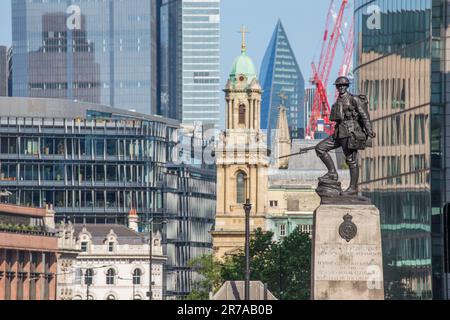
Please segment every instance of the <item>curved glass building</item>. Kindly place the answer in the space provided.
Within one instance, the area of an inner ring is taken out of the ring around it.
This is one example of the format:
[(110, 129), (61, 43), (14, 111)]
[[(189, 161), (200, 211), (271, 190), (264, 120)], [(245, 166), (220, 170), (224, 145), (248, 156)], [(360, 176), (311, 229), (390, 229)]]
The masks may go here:
[(446, 88), (447, 76), (450, 65), (445, 60), (446, 46), (445, 32), (448, 32), (448, 1), (432, 0), (403, 1), (398, 0), (355, 0), (356, 35), (355, 52), (355, 91), (368, 95), (370, 102), (370, 112), (377, 135), (373, 147), (362, 154), (361, 164), (362, 190), (381, 211), (386, 298), (391, 299), (441, 299), (447, 297), (446, 261), (448, 261), (447, 246), (444, 240), (448, 237), (445, 222), (445, 209), (450, 197), (447, 187), (449, 183), (447, 173), (450, 162), (444, 155), (449, 146), (446, 134), (447, 113), (449, 109), (448, 92)]
[(53, 204), (59, 221), (70, 217), (74, 223), (113, 223), (126, 224), (129, 211), (134, 207), (143, 217), (155, 216), (162, 212), (162, 189), (158, 182), (162, 180), (165, 164), (170, 161), (171, 152), (170, 136), (178, 127), (178, 122), (154, 116), (148, 116), (94, 104), (48, 99), (2, 98), (0, 102), (0, 189), (6, 189), (12, 193), (8, 202), (24, 206), (43, 207), (47, 204)]

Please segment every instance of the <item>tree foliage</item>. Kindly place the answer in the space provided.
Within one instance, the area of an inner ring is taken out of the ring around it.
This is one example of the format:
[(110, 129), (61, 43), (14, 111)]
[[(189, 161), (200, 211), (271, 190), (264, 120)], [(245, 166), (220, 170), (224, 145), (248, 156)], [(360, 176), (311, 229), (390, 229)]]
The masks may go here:
[[(251, 240), (250, 246), (251, 266), (251, 280), (267, 284), (270, 291), (280, 300), (306, 300), (310, 298), (311, 256), (311, 238), (298, 229), (279, 243), (272, 241), (273, 233), (256, 230)], [(188, 299), (208, 299), (210, 292), (216, 292), (225, 281), (241, 281), (245, 279), (245, 253), (241, 251), (234, 255), (226, 257), (223, 261), (219, 261), (210, 255), (202, 257), (191, 262), (194, 269), (200, 274), (202, 279), (193, 283), (193, 290)]]

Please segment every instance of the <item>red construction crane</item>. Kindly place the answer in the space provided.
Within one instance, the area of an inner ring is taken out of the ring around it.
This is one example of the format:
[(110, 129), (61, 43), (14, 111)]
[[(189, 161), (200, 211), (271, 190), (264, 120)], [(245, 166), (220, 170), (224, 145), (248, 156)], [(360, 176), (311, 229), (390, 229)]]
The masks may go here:
[(339, 76), (349, 76), (351, 71), (352, 71), (352, 60), (354, 49), (354, 21), (352, 18), (352, 23), (351, 23), (346, 42), (344, 56), (340, 71), (339, 72)]
[[(312, 82), (316, 87), (316, 92), (309, 122), (306, 132), (306, 137), (313, 139), (317, 130), (319, 120), (324, 122), (324, 131), (331, 136), (334, 130), (334, 125), (329, 121), (330, 113), (330, 107), (326, 90), (336, 53), (337, 48), (341, 34), (344, 14), (348, 4), (349, 0), (341, 0), (341, 5), (333, 25), (333, 7), (336, 0), (331, 0), (330, 7), (328, 13), (319, 64), (316, 66), (314, 62), (312, 64), (312, 69), (313, 73)], [(332, 30), (330, 34), (330, 28), (332, 25)]]

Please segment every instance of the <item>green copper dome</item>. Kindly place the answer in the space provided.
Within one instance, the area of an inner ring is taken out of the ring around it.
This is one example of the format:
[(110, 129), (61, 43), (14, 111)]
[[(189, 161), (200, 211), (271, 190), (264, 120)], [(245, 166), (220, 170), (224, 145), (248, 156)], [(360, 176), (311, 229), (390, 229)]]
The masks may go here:
[(237, 82), (237, 78), (239, 75), (243, 75), (247, 77), (248, 84), (249, 84), (255, 79), (257, 79), (257, 76), (255, 67), (250, 57), (247, 55), (246, 50), (242, 50), (242, 51), (241, 55), (236, 58), (234, 62), (232, 70), (229, 78), (233, 83)]

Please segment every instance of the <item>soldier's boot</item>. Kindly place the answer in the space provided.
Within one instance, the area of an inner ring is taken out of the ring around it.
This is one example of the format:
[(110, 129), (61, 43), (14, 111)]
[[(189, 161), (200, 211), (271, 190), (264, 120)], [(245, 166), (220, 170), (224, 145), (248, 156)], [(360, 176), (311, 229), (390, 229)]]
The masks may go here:
[(359, 172), (359, 168), (357, 167), (350, 169), (350, 177), (351, 179), (349, 188), (341, 193), (342, 196), (353, 196), (358, 195), (358, 190)]
[(320, 157), (320, 158), (327, 168), (329, 172), (318, 180), (325, 180), (338, 181), (339, 177), (333, 160), (329, 154), (326, 154)]

